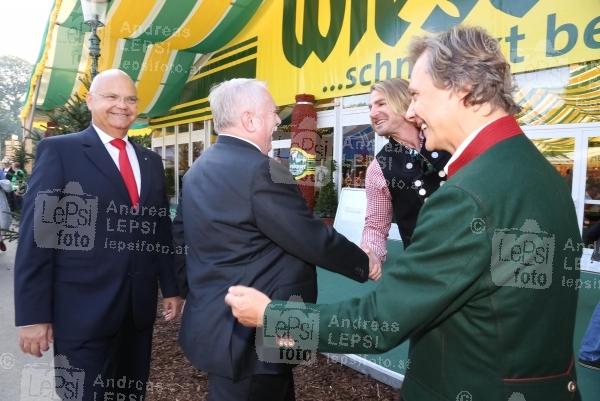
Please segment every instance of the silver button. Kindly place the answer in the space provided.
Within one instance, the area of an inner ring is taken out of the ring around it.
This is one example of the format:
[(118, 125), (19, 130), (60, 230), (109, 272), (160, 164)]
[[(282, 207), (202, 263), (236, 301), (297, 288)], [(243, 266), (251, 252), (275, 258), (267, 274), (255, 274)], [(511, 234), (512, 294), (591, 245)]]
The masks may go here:
[(444, 185), (445, 181), (440, 181), (439, 186), (442, 187), (440, 186)]
[(423, 188), (422, 188), (418, 191), (419, 195), (424, 196), (426, 194), (426, 190)]
[(440, 170), (438, 173), (439, 177), (443, 178), (444, 176), (445, 178), (446, 174), (444, 170)]
[(574, 393), (576, 391), (577, 387), (575, 382), (573, 381), (569, 381), (567, 385), (567, 388), (569, 392)]
[(407, 169), (411, 169), (413, 168), (413, 164), (411, 162), (407, 162), (409, 163), (406, 163), (406, 167)]
[(439, 155), (437, 151), (436, 153), (435, 151), (431, 153), (432, 158), (438, 158)]
[(416, 180), (414, 183), (415, 186), (418, 187), (422, 186), (422, 184), (421, 180)]

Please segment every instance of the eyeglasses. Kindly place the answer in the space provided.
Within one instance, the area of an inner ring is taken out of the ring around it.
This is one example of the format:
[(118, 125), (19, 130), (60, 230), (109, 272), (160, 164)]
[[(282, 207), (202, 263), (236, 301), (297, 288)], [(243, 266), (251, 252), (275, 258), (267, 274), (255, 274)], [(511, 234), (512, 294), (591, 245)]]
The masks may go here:
[(123, 100), (123, 102), (129, 105), (133, 105), (137, 104), (138, 100), (139, 99), (135, 96), (121, 96), (114, 94), (109, 94), (93, 93), (98, 95), (101, 97), (105, 100), (111, 103), (117, 103)]

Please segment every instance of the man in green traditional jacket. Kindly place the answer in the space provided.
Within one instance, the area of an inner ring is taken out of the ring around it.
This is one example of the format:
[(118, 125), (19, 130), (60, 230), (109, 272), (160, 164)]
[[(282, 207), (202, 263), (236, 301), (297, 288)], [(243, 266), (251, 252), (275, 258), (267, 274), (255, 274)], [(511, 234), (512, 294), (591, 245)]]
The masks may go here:
[(410, 365), (402, 389), (402, 399), (408, 401), (476, 400), (495, 401), (563, 401), (580, 399), (576, 384), (572, 342), (578, 293), (569, 285), (579, 278), (579, 271), (569, 268), (580, 256), (580, 236), (573, 202), (564, 181), (522, 132), (513, 115), (519, 110), (511, 95), (513, 88), (509, 65), (499, 50), (496, 40), (479, 27), (455, 27), (436, 36), (414, 39), (410, 51), (414, 64), (410, 85), (412, 101), (406, 116), (417, 122), (424, 131), (428, 150), (445, 150), (453, 154), (446, 168), (449, 179), (425, 204), (420, 213), (411, 245), (394, 265), (387, 267), (377, 288), (366, 296), (328, 305), (273, 302), (253, 288), (233, 286), (225, 299), (241, 324), (262, 327), (263, 344), (286, 345), (279, 354), (304, 357), (312, 355), (306, 347), (318, 343), (318, 351), (341, 353), (382, 353), (410, 339)]

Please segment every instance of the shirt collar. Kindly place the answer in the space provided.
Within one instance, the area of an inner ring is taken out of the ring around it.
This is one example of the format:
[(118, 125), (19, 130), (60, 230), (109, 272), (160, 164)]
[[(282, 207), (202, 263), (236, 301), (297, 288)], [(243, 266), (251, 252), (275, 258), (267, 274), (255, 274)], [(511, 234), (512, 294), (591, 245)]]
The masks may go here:
[(450, 165), (460, 157), (460, 156), (469, 145), (485, 127), (492, 123), (493, 121), (481, 126), (469, 134), (457, 148), (447, 163), (444, 168), (444, 172), (448, 175), (448, 170)]
[(221, 134), (220, 132), (219, 136), (230, 137), (238, 139), (248, 143), (255, 147), (262, 153), (262, 151), (258, 145), (251, 141), (247, 139), (241, 137), (228, 134)]
[[(115, 138), (107, 134), (94, 124), (92, 124), (92, 125), (99, 137), (101, 141), (104, 145), (106, 145), (115, 139)], [(126, 135), (126, 136), (122, 138), (126, 143), (126, 145), (129, 141), (128, 140), (128, 135)]]

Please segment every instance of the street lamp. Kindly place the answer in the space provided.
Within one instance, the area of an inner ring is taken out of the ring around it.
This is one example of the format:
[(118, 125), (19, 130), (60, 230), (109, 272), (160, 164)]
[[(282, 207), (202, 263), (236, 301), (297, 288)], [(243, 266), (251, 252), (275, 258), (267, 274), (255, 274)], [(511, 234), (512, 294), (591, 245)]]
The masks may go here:
[(92, 59), (91, 76), (92, 80), (97, 75), (98, 71), (98, 60), (100, 56), (100, 39), (97, 34), (97, 28), (103, 26), (106, 21), (106, 16), (108, 5), (108, 0), (80, 0), (83, 13), (83, 18), (85, 23), (90, 26), (91, 30), (89, 41), (89, 55)]

